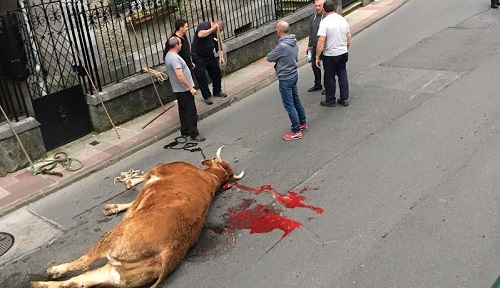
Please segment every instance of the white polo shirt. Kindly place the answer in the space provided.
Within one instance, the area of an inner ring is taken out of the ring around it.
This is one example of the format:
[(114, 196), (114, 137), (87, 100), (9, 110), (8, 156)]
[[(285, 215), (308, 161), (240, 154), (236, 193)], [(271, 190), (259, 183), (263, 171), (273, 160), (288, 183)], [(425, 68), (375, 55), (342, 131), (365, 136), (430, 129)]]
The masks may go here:
[(349, 26), (345, 18), (340, 15), (336, 13), (328, 15), (321, 21), (317, 35), (326, 37), (323, 53), (326, 56), (336, 56), (341, 55), (348, 52), (347, 45), (347, 34), (349, 31)]

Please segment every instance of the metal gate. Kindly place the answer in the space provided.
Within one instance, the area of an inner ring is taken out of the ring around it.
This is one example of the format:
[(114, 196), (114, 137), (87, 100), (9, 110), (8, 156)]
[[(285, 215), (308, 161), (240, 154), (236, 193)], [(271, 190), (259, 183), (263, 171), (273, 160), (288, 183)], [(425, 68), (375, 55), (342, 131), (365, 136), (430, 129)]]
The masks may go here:
[(23, 0), (20, 9), (7, 12), (2, 19), (4, 26), (15, 28), (12, 36), (15, 40), (10, 48), (14, 55), (7, 66), (10, 70), (7, 74), (12, 75), (16, 80), (25, 79), (25, 87), (31, 99), (35, 117), (39, 122), (46, 149), (50, 150), (86, 135), (91, 132), (91, 125), (89, 113), (84, 94), (86, 69), (82, 69), (83, 65), (88, 66), (84, 60), (86, 56), (85, 51), (79, 52), (79, 47), (86, 46), (85, 37), (78, 37), (81, 32), (76, 29), (74, 23), (79, 21), (83, 16), (78, 16), (76, 4), (69, 0)]

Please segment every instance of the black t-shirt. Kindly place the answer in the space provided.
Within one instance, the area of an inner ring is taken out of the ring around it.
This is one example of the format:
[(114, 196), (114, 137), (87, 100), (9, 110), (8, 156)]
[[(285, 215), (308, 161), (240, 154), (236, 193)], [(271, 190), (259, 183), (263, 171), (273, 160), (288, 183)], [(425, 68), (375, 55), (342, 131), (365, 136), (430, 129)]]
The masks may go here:
[(214, 48), (216, 52), (218, 52), (217, 35), (213, 33), (204, 38), (199, 38), (198, 35), (199, 31), (211, 29), (211, 22), (206, 21), (199, 24), (195, 32), (193, 39), (191, 51), (196, 54), (203, 56), (213, 56)]
[[(191, 70), (193, 67), (191, 56), (190, 47), (190, 45), (186, 35), (184, 37), (180, 37), (174, 33), (170, 36), (173, 37), (177, 37), (182, 40), (181, 41), (181, 45), (182, 43), (181, 49), (178, 54), (186, 63)], [(169, 52), (167, 51), (164, 52), (164, 57), (162, 58), (165, 58), (166, 52)], [(167, 43), (165, 43), (165, 48), (167, 45)]]

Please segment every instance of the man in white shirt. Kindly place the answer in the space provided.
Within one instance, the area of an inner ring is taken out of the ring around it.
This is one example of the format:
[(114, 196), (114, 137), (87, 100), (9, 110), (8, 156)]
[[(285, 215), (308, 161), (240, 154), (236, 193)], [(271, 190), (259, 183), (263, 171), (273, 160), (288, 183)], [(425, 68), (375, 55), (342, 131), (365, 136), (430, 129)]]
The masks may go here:
[(319, 68), (322, 61), (324, 65), (324, 85), (326, 89), (326, 99), (321, 101), (320, 104), (327, 107), (336, 107), (336, 77), (338, 78), (340, 91), (340, 96), (337, 102), (343, 106), (348, 106), (349, 91), (349, 87), (346, 66), (348, 59), (348, 50), (351, 40), (351, 36), (348, 23), (345, 18), (335, 12), (335, 3), (331, 0), (324, 1), (323, 7), (327, 16), (321, 21), (318, 33), (318, 40), (316, 52), (316, 64)]

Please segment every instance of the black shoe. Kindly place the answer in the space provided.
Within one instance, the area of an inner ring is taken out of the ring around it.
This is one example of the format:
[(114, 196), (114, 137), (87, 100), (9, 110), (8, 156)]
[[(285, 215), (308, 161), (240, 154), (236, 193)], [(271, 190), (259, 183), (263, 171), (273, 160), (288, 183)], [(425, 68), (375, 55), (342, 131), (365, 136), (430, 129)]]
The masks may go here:
[(322, 87), (318, 87), (314, 86), (312, 87), (307, 90), (308, 92), (312, 92), (322, 90)]
[(323, 91), (322, 89), (321, 95), (326, 95), (326, 89), (324, 89)]
[(338, 100), (338, 103), (343, 106), (345, 107), (349, 106), (349, 104), (348, 100)]
[(199, 135), (195, 136), (197, 137), (191, 137), (191, 139), (192, 141), (201, 142), (205, 141), (205, 138), (203, 136)]
[(491, 4), (491, 8), (496, 9), (498, 8), (498, 4)]
[(336, 102), (332, 102), (324, 100), (321, 100), (320, 104), (321, 106), (330, 107), (336, 107), (337, 105), (337, 103)]
[(212, 97), (208, 97), (210, 98), (204, 99), (204, 100), (208, 105), (212, 105), (213, 103)]
[(223, 92), (219, 92), (219, 93), (213, 95), (213, 97), (219, 97), (223, 98), (227, 97), (227, 94)]

